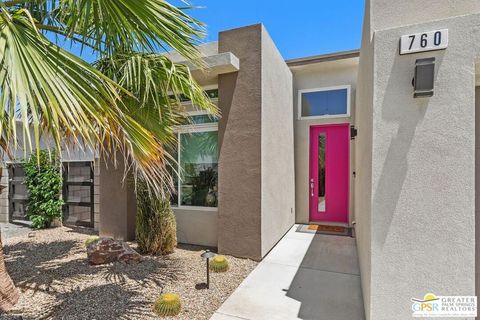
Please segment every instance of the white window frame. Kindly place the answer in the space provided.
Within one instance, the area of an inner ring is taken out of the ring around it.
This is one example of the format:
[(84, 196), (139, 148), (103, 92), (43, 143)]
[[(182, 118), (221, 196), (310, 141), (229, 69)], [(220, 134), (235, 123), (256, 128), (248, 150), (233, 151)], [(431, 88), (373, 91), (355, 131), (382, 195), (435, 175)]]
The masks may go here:
[[(323, 119), (340, 118), (350, 117), (351, 107), (351, 85), (339, 85), (341, 86), (321, 87), (320, 88), (304, 89), (298, 90), (298, 104), (297, 109), (298, 115), (297, 119), (300, 120)], [(326, 115), (314, 116), (302, 116), (302, 97), (303, 93), (318, 92), (338, 90), (342, 89), (347, 89), (347, 109), (345, 114)]]
[[(209, 132), (218, 131), (218, 122), (214, 123), (184, 125), (176, 127), (174, 131), (177, 136), (177, 158), (178, 166), (177, 170), (179, 175), (177, 183), (177, 192), (178, 190), (177, 199), (177, 205), (172, 205), (172, 209), (177, 210), (186, 210), (209, 211), (218, 211), (218, 202), (216, 207), (207, 207), (197, 206), (181, 205), (181, 170), (180, 166), (181, 160), (181, 155), (180, 134), (190, 133)], [(196, 115), (208, 115), (209, 113), (205, 111), (193, 111), (187, 113), (191, 116)]]
[[(218, 85), (214, 84), (214, 85), (201, 86), (204, 91), (213, 90), (218, 90)], [(180, 103), (182, 104), (180, 105), (187, 106), (192, 105), (192, 102), (190, 101), (185, 101)], [(210, 98), (211, 102), (216, 103), (218, 102), (218, 98)], [(200, 114), (209, 114), (203, 111), (197, 111), (200, 112), (204, 112)], [(189, 114), (193, 113), (196, 111), (191, 111), (187, 113)]]

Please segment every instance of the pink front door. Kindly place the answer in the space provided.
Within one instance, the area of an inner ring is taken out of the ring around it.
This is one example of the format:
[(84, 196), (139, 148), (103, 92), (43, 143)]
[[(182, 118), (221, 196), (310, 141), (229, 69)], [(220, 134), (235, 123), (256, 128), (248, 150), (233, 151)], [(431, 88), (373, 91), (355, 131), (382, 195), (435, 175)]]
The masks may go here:
[(349, 158), (350, 124), (333, 124), (329, 125), (310, 126), (310, 165), (309, 188), (310, 220), (318, 222), (331, 222), (348, 223), (349, 219)]

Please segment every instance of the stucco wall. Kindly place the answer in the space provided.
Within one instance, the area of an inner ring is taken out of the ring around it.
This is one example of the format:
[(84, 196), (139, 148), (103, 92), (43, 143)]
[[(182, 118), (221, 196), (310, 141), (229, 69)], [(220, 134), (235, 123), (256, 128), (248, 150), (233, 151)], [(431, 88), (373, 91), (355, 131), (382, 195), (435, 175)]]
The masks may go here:
[[(367, 319), (380, 319), (405, 319), (411, 317), (411, 297), (421, 297), (427, 292), (448, 295), (474, 295), (475, 253), (474, 207), (475, 191), (474, 171), (475, 157), (475, 135), (474, 92), (475, 76), (474, 63), (479, 52), (478, 15), (469, 15), (399, 28), (383, 30), (374, 30), (373, 61), (367, 61), (367, 69), (373, 72), (373, 89), (367, 87), (365, 96), (373, 95), (372, 112), (372, 136), (371, 211), (361, 224), (371, 229), (371, 247), (366, 246), (369, 241), (359, 240), (369, 237), (368, 230), (357, 229), (363, 278), (368, 268), (368, 258), (371, 253), (369, 279), (361, 279), (366, 287)], [(450, 41), (448, 50), (401, 56), (397, 53), (400, 35), (436, 29), (448, 28)], [(435, 93), (433, 97), (414, 99), (411, 82), (414, 70), (415, 58), (436, 57)]]
[(176, 217), (177, 229), (177, 239), (179, 243), (202, 245), (210, 247), (217, 247), (218, 241), (217, 232), (218, 218), (218, 214), (217, 210), (202, 210), (196, 209), (192, 210), (173, 208), (174, 213)]
[(99, 160), (99, 176), (100, 180), (99, 191), (100, 204), (99, 202), (99, 226), (100, 236), (105, 237), (111, 237), (122, 240), (133, 240), (135, 236), (136, 200), (133, 183), (132, 179), (127, 177), (124, 182), (124, 169), (123, 156), (117, 157), (116, 167), (114, 166), (113, 159), (105, 159), (103, 158)]
[(219, 52), (231, 52), (240, 59), (240, 71), (219, 76), (219, 104), (222, 114), (219, 124), (219, 188), (218, 211), (218, 248), (220, 252), (260, 260), (294, 223), (294, 186), (292, 97), (292, 79), (289, 69), (262, 25), (258, 24), (219, 33)]
[(480, 12), (480, 1), (476, 0), (437, 0), (433, 1), (417, 0), (400, 1), (384, 0), (375, 0), (371, 1), (372, 13), (375, 17), (372, 21), (373, 30), (377, 30), (414, 24), (443, 19), (451, 17)]
[(261, 88), (261, 25), (255, 25), (222, 32), (219, 35), (219, 52), (231, 52), (240, 59), (240, 70), (235, 73), (218, 75), (219, 93), (219, 107), (222, 113), (219, 123), (219, 155), (218, 242), (218, 248), (220, 252), (256, 259), (260, 259), (262, 255), (261, 250), (261, 109), (262, 105)]
[(262, 70), (261, 77), (262, 81), (261, 140), (261, 192), (262, 196), (261, 201), (262, 219), (261, 223), (262, 241), (262, 256), (266, 255), (295, 222), (295, 212), (294, 145), (292, 98), (292, 75), (284, 60), (266, 30), (263, 26), (261, 31), (262, 45)]
[(373, 112), (372, 108), (373, 102), (373, 78), (374, 56), (373, 51), (374, 39), (371, 34), (369, 1), (366, 2), (362, 39), (358, 71), (358, 75), (356, 95), (356, 105), (355, 116), (358, 133), (355, 144), (356, 148), (355, 159), (355, 164), (356, 174), (354, 180), (355, 206), (355, 233), (358, 253), (365, 313), (368, 319), (370, 314), (371, 294), (371, 276), (372, 272), (371, 255), (371, 228), (372, 220), (371, 215), (372, 193), (372, 132)]
[[(309, 223), (309, 149), (310, 145), (309, 138), (311, 125), (329, 124), (336, 123), (349, 123), (353, 124), (355, 111), (355, 97), (357, 77), (358, 58), (324, 62), (291, 68), (293, 75), (293, 112), (295, 132), (295, 139), (294, 143), (295, 147), (295, 173), (296, 213), (296, 222), (301, 223)], [(299, 90), (338, 86), (351, 85), (350, 100), (350, 117), (329, 118), (319, 119), (299, 119), (298, 111), (299, 95)], [(350, 183), (350, 219), (354, 220), (353, 213), (353, 205), (354, 201), (353, 188), (353, 183)], [(351, 159), (350, 172), (354, 172), (354, 153), (355, 144), (352, 140), (350, 150), (350, 155)]]

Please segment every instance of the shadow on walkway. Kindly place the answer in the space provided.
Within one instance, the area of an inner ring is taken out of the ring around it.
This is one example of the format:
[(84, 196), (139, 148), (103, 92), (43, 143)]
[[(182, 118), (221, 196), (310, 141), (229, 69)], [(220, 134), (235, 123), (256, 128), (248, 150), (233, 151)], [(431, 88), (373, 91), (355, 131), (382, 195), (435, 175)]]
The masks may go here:
[(279, 242), (264, 259), (217, 311), (211, 319), (216, 320), (227, 320), (239, 318), (253, 320), (288, 320), (293, 319), (316, 320), (365, 320), (357, 253), (355, 239), (347, 236), (326, 235), (298, 232), (295, 225)]
[(287, 292), (287, 296), (301, 303), (298, 313), (298, 319), (364, 320), (363, 302), (359, 272), (357, 253), (354, 239), (340, 236), (315, 234), (291, 283)]

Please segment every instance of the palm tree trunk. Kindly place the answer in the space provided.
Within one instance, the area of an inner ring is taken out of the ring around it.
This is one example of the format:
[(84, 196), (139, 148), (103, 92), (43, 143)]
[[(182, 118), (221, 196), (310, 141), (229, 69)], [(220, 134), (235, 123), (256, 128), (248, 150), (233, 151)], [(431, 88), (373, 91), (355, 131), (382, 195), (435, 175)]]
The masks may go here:
[(1, 241), (1, 232), (0, 235), (0, 311), (6, 311), (12, 308), (17, 302), (19, 298), (19, 291), (15, 286), (13, 282), (6, 269), (4, 258), (3, 249), (3, 245)]

